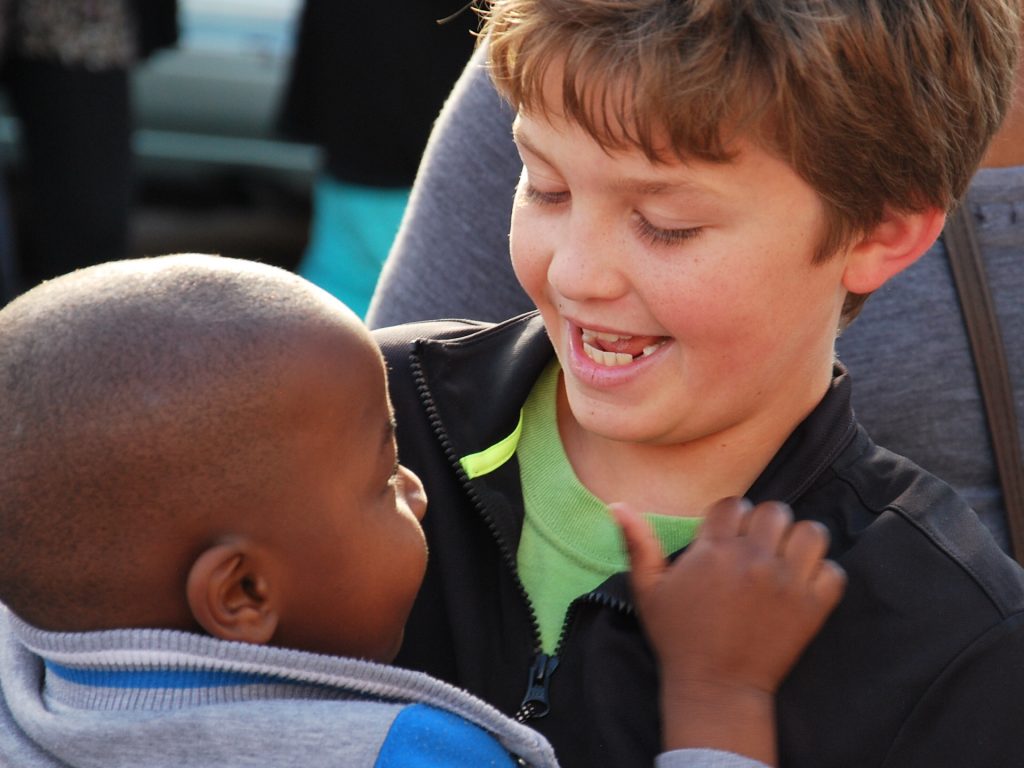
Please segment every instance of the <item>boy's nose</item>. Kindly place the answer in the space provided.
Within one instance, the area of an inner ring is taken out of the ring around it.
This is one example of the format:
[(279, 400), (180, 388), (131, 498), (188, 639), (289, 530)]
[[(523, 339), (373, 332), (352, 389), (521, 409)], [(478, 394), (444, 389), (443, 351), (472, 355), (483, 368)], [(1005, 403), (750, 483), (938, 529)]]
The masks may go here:
[(425, 516), (427, 505), (427, 496), (421, 480), (414, 472), (401, 464), (398, 469), (401, 476), (401, 486), (405, 500), (416, 519), (422, 522)]
[(567, 228), (565, 238), (555, 248), (548, 266), (548, 283), (564, 298), (575, 301), (584, 301), (588, 299), (615, 299), (628, 291), (627, 281), (620, 268), (616, 255), (621, 249), (621, 245), (614, 243), (611, 233), (597, 232), (575, 224)]

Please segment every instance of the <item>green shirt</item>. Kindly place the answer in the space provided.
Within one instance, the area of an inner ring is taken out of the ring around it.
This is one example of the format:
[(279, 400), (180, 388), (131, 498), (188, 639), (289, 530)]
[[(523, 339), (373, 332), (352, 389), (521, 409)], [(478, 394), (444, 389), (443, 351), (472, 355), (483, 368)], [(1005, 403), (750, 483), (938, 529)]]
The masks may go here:
[[(523, 408), (522, 429), (517, 448), (525, 510), (524, 526), (517, 554), (518, 569), (539, 623), (543, 652), (551, 654), (556, 650), (567, 609), (575, 598), (592, 590), (613, 574), (628, 569), (628, 558), (619, 529), (602, 501), (595, 496), (578, 480), (565, 453), (557, 427), (556, 406), (560, 369), (556, 361), (549, 365), (534, 386)], [(674, 552), (692, 540), (701, 519), (648, 513), (647, 519), (666, 553)]]

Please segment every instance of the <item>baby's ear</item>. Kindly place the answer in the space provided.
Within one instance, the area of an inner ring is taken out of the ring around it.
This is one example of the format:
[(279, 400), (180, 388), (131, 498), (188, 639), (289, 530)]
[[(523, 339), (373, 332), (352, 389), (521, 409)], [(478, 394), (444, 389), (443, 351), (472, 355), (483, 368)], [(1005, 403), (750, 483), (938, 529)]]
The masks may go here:
[(931, 247), (941, 232), (945, 221), (945, 214), (941, 209), (931, 208), (917, 212), (902, 212), (886, 207), (882, 221), (873, 229), (858, 240), (850, 249), (847, 255), (847, 265), (843, 277), (843, 284), (847, 291), (856, 294), (868, 294), (878, 289), (889, 279), (911, 265)]
[(187, 579), (187, 598), (192, 615), (208, 634), (221, 639), (260, 644), (269, 642), (277, 628), (279, 617), (278, 594), (266, 554), (246, 539), (234, 539), (229, 542), (216, 544), (205, 550), (193, 563)]

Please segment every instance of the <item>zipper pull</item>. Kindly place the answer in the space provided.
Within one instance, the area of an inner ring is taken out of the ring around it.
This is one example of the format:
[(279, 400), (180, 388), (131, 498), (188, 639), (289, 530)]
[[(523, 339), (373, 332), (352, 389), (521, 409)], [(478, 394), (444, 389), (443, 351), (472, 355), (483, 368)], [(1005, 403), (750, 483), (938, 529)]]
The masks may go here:
[(549, 694), (550, 678), (560, 663), (556, 655), (549, 656), (540, 652), (535, 658), (529, 671), (528, 684), (526, 693), (515, 716), (518, 722), (523, 723), (530, 719), (544, 717), (550, 712)]

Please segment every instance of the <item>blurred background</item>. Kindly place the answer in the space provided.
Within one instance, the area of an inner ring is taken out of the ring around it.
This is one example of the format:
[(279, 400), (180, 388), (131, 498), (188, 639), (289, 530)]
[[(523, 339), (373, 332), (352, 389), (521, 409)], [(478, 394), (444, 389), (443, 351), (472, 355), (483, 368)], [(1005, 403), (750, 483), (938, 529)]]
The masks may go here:
[[(299, 271), (316, 221), (320, 265), (360, 263), (364, 275), (329, 278), (347, 282), (372, 280), (389, 242), (433, 119), (471, 52), (477, 17), (457, 0), (422, 0), (355, 4), (325, 0), (0, 0), (0, 157), (4, 182), (0, 208), (0, 303), (38, 281), (99, 260), (196, 250), (259, 260)], [(371, 254), (351, 254), (349, 231), (365, 224), (376, 224)], [(376, 207), (380, 191), (389, 197), (388, 210)], [(339, 216), (355, 204), (357, 217)], [(455, 21), (438, 25), (437, 20), (453, 13)]]
[(137, 126), (133, 142), (138, 171), (136, 196), (139, 204), (132, 227), (131, 256), (195, 250), (261, 260), (292, 268), (298, 263), (306, 241), (310, 210), (310, 189), (319, 164), (319, 148), (279, 137), (275, 126), (293, 52), (302, 0), (178, 0), (179, 41), (176, 46), (156, 52), (135, 71), (131, 80)]

